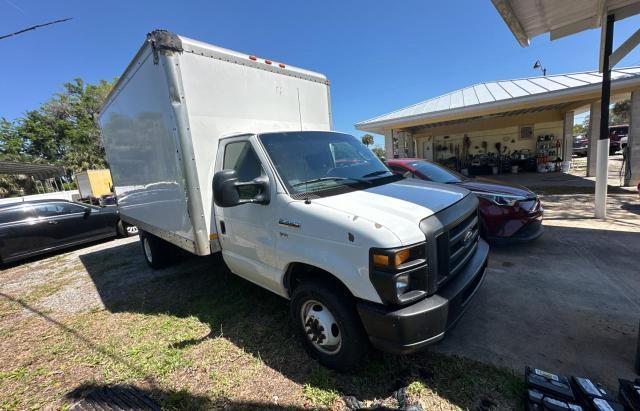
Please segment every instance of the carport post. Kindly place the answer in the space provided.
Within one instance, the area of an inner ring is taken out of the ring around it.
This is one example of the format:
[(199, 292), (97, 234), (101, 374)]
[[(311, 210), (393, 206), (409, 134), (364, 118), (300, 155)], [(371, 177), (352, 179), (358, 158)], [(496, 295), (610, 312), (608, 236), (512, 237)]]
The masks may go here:
[(612, 51), (615, 15), (608, 14), (602, 32), (603, 37), (602, 52), (602, 63), (601, 67), (603, 72), (601, 99), (600, 135), (598, 140), (596, 164), (595, 203), (595, 218), (606, 219), (606, 204), (608, 177), (609, 135), (609, 113), (610, 99), (611, 77), (611, 68), (609, 62)]

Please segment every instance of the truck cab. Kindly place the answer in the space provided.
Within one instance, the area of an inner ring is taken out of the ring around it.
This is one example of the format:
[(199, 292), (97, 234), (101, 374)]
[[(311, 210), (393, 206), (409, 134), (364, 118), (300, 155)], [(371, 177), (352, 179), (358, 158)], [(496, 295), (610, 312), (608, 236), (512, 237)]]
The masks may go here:
[(442, 338), (445, 332), (460, 316), (482, 282), (489, 248), (479, 236), (477, 208), (478, 200), (467, 190), (400, 177), (391, 173), (375, 155), (352, 136), (343, 133), (306, 131), (302, 132), (275, 132), (229, 137), (220, 140), (213, 183), (215, 206), (214, 214), (224, 261), (234, 273), (291, 300), (292, 319), (309, 352), (331, 368), (348, 369), (356, 365), (369, 342), (379, 349), (402, 354), (413, 352)]

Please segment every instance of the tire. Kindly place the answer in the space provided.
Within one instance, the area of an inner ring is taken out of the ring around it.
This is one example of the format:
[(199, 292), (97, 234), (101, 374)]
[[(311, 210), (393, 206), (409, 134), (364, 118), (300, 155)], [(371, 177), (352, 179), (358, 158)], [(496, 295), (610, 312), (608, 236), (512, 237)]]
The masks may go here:
[(159, 269), (167, 267), (171, 263), (174, 252), (172, 245), (157, 237), (144, 231), (140, 230), (139, 235), (143, 256), (147, 264), (153, 269)]
[(290, 307), (290, 313), (296, 333), (309, 355), (317, 360), (326, 367), (342, 372), (354, 371), (358, 368), (369, 347), (369, 342), (356, 312), (353, 297), (347, 294), (342, 290), (328, 283), (315, 280), (307, 280), (294, 289)]
[(119, 237), (128, 237), (128, 235), (124, 225), (124, 223), (122, 220), (118, 220), (116, 227), (117, 233)]

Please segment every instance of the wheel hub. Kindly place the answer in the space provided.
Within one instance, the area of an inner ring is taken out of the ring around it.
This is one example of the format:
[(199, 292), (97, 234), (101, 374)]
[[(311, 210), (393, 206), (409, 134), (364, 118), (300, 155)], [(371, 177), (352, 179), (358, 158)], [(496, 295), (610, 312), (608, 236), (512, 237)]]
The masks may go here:
[(341, 336), (339, 327), (332, 313), (322, 304), (316, 301), (308, 301), (303, 305), (301, 314), (304, 329), (307, 336), (314, 346), (319, 350), (328, 353), (335, 353), (340, 349), (341, 343)]

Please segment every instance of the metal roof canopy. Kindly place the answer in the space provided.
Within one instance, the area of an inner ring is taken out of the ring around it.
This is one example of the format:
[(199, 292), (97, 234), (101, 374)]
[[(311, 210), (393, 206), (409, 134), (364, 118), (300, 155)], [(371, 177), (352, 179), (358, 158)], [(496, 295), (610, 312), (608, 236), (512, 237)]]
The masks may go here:
[(25, 163), (10, 161), (0, 161), (0, 174), (33, 176), (35, 178), (42, 179), (60, 177), (65, 175), (63, 167), (61, 167), (45, 164), (39, 164)]
[[(372, 132), (383, 133), (385, 128), (401, 128), (503, 113), (527, 109), (533, 109), (561, 103), (566, 103), (599, 98), (603, 75), (594, 70), (590, 72), (572, 73), (481, 83), (445, 94), (356, 124), (356, 129)], [(612, 74), (614, 90), (623, 93), (633, 88), (640, 87), (640, 66), (616, 69)]]

